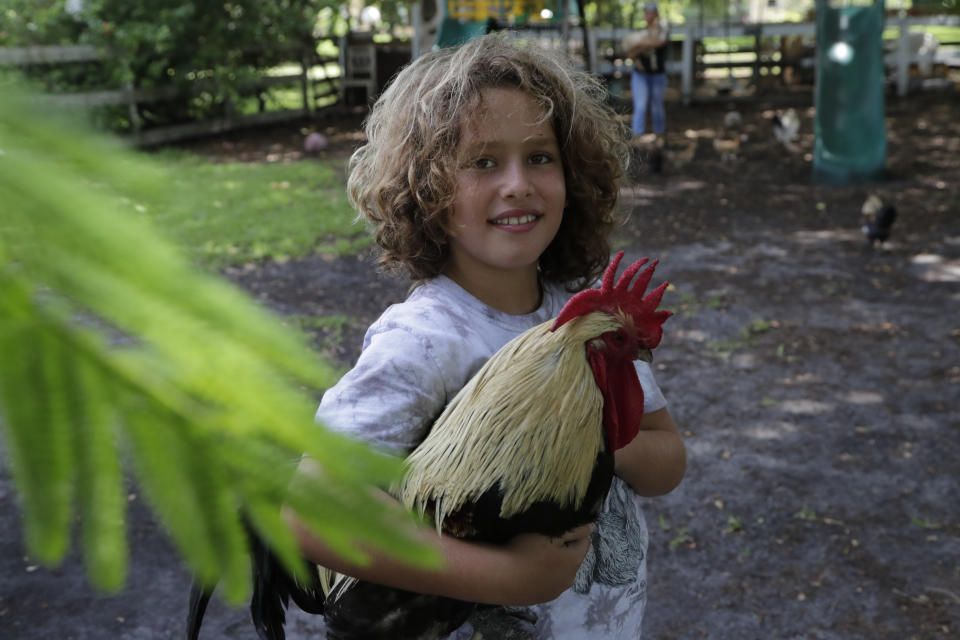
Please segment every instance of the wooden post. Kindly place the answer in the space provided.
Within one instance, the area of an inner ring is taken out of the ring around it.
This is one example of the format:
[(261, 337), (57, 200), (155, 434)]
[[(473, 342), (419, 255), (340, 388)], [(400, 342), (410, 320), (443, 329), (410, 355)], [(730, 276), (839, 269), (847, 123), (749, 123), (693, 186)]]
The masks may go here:
[(310, 62), (314, 59), (307, 51), (302, 51), (300, 58), (302, 71), (301, 80), (301, 88), (303, 103), (303, 109), (305, 113), (311, 113), (311, 102), (309, 88), (309, 73), (311, 66)]
[(590, 30), (587, 34), (588, 49), (586, 58), (587, 58), (588, 71), (593, 72), (597, 72), (599, 68), (598, 66), (597, 51), (597, 38), (595, 30)]
[(139, 116), (137, 105), (137, 95), (132, 80), (133, 73), (128, 61), (124, 58), (122, 64), (129, 79), (124, 84), (124, 91), (129, 114), (134, 135), (138, 135), (142, 127), (142, 122)]
[(694, 25), (690, 25), (685, 31), (682, 46), (681, 92), (683, 105), (689, 105), (692, 98), (692, 90), (694, 70), (694, 45), (697, 35)]
[(753, 80), (754, 86), (758, 86), (760, 79), (761, 57), (762, 23), (755, 25), (754, 38), (754, 53), (755, 55), (753, 69)]
[(909, 66), (910, 62), (909, 41), (909, 26), (905, 17), (901, 16), (898, 21), (899, 27), (899, 36), (896, 60), (897, 66), (897, 93), (899, 97), (903, 97), (907, 95), (909, 87)]
[(569, 25), (569, 3), (565, 1), (561, 3), (560, 10), (561, 8), (561, 39), (563, 50), (563, 55), (567, 58), (569, 58), (569, 40), (570, 36)]

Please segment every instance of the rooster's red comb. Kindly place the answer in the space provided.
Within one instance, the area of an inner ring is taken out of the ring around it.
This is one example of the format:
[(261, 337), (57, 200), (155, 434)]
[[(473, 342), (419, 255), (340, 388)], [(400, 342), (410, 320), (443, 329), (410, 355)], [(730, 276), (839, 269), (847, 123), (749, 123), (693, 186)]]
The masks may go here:
[(621, 250), (606, 269), (599, 289), (589, 289), (581, 292), (572, 297), (563, 308), (550, 329), (554, 331), (570, 320), (595, 311), (603, 311), (613, 314), (620, 312), (630, 315), (636, 323), (650, 323), (661, 324), (673, 314), (668, 311), (655, 311), (669, 283), (665, 282), (645, 296), (646, 289), (652, 277), (658, 261), (654, 260), (630, 287), (631, 281), (640, 269), (649, 262), (648, 258), (639, 259), (625, 270), (614, 286), (614, 280), (618, 266), (624, 254)]

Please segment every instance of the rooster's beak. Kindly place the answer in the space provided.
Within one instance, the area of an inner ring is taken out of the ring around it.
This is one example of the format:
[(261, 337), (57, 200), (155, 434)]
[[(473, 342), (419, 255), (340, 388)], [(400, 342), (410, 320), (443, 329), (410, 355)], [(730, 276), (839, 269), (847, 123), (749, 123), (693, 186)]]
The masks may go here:
[(652, 351), (649, 349), (638, 349), (636, 355), (636, 359), (641, 360), (648, 363), (652, 363), (653, 357)]

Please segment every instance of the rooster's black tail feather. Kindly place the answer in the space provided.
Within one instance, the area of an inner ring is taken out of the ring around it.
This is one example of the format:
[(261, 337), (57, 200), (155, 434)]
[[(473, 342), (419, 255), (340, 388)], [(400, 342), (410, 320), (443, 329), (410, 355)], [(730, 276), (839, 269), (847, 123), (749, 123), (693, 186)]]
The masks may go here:
[[(250, 548), (253, 590), (250, 606), (251, 619), (260, 640), (285, 640), (286, 611), (290, 600), (307, 613), (319, 615), (324, 613), (325, 598), (315, 567), (305, 561), (311, 580), (306, 586), (300, 584), (287, 572), (278, 558), (253, 531), (252, 527), (247, 527)], [(186, 640), (198, 640), (205, 612), (216, 586), (205, 586), (195, 579), (191, 586), (186, 633)]]
[(253, 569), (253, 594), (250, 605), (251, 618), (257, 633), (261, 640), (285, 640), (284, 626), (290, 599), (301, 609), (308, 613), (319, 615), (323, 614), (325, 598), (315, 568), (307, 562), (307, 567), (312, 578), (309, 584), (305, 586), (298, 583), (284, 568), (281, 562), (263, 543), (256, 535), (251, 533), (250, 537)]
[(211, 587), (206, 587), (194, 580), (191, 586), (187, 623), (186, 636), (187, 640), (197, 640), (204, 615), (209, 601), (215, 588)]

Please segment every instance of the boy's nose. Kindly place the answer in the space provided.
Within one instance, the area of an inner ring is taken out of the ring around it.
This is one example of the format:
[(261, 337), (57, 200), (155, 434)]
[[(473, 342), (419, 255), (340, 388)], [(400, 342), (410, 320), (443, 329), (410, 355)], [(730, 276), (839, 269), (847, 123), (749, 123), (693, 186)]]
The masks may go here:
[(533, 189), (531, 180), (527, 172), (527, 167), (521, 163), (511, 163), (505, 170), (503, 189), (505, 196), (522, 197), (530, 195)]

